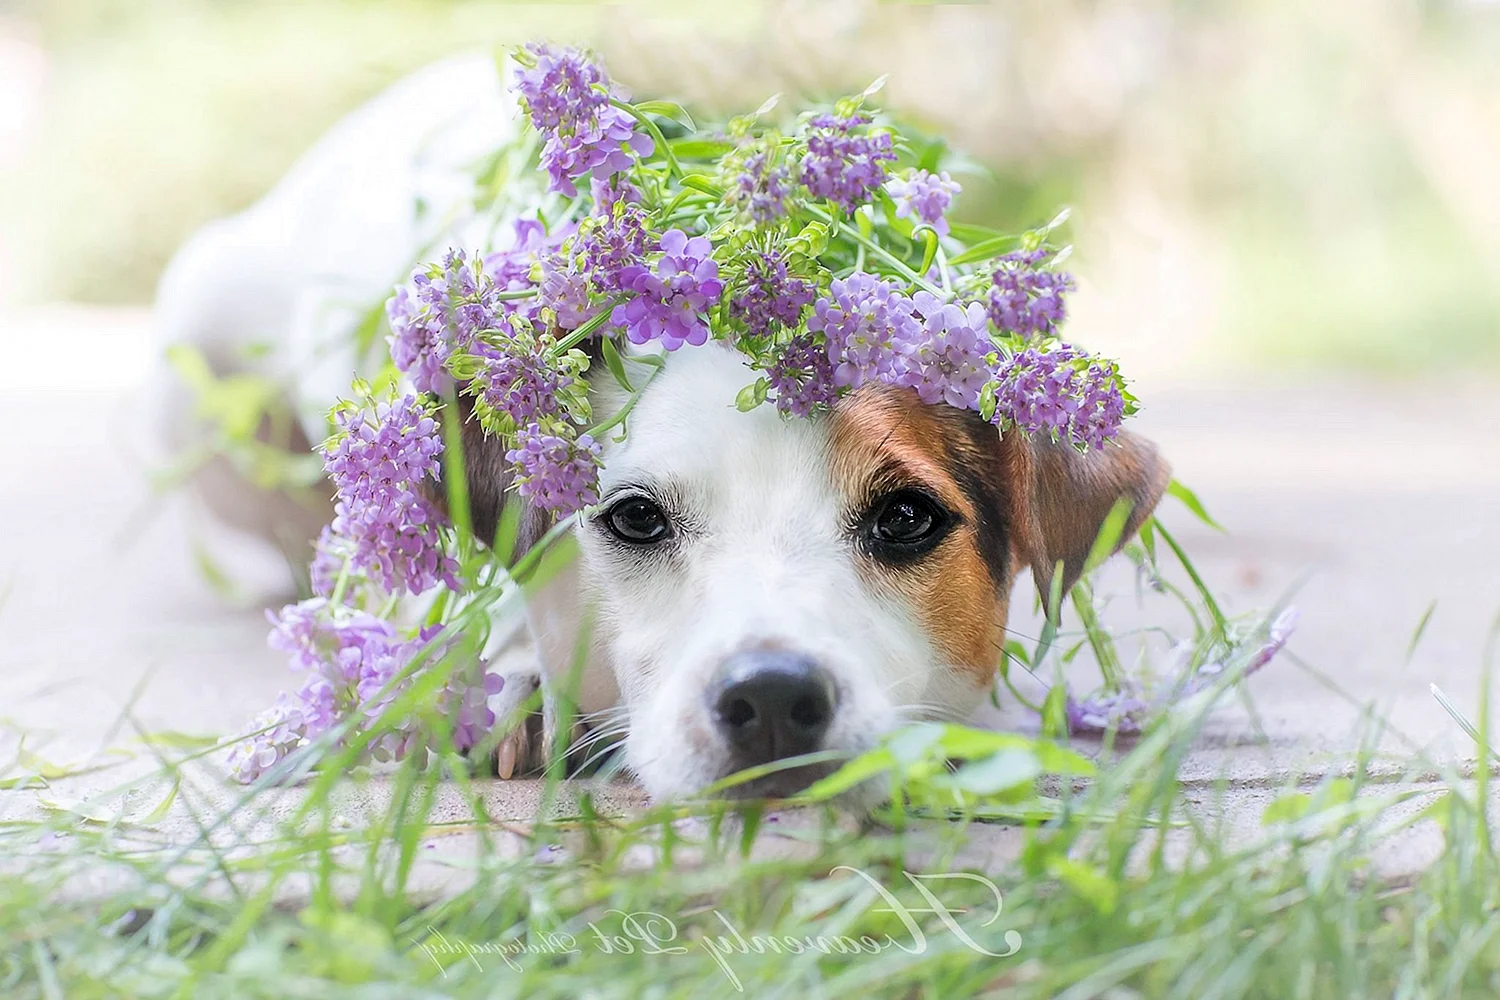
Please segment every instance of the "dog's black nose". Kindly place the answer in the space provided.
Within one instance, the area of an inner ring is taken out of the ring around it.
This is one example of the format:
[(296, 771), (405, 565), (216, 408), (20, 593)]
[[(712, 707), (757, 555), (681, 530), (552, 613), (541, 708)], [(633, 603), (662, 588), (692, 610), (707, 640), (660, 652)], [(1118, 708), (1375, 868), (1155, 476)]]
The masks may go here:
[(735, 753), (740, 769), (818, 750), (833, 718), (837, 696), (830, 677), (808, 656), (777, 649), (755, 649), (730, 656), (721, 669), (719, 681), (709, 693), (710, 708), (715, 721)]

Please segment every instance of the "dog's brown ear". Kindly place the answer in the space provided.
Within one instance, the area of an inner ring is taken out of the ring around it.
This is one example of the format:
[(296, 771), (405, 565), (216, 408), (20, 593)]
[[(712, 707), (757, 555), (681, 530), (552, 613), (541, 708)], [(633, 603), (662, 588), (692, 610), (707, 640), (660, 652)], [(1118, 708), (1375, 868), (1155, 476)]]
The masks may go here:
[[(487, 546), (493, 547), (502, 515), (507, 505), (521, 505), (514, 557), (524, 554), (550, 527), (553, 520), (546, 513), (532, 506), (510, 489), (512, 470), (505, 458), (507, 447), (499, 437), (486, 435), (473, 413), (473, 401), (468, 395), (460, 395), (457, 400), (458, 411), (462, 419), (461, 441), (472, 529), (476, 537)], [(427, 482), (427, 496), (448, 516), (448, 491), (442, 482)], [(446, 452), (442, 457), (443, 477), (450, 475), (455, 464)]]
[(1010, 519), (1013, 553), (1029, 567), (1044, 602), (1049, 598), (1057, 565), (1062, 564), (1061, 594), (1066, 595), (1082, 574), (1086, 560), (1112, 508), (1123, 498), (1130, 506), (1126, 525), (1116, 545), (1116, 550), (1135, 533), (1157, 505), (1171, 478), (1170, 468), (1151, 443), (1129, 432), (1120, 432), (1113, 441), (1082, 454), (1070, 446), (1041, 439), (1030, 441), (1014, 431), (1002, 440), (1002, 453), (1011, 504)]

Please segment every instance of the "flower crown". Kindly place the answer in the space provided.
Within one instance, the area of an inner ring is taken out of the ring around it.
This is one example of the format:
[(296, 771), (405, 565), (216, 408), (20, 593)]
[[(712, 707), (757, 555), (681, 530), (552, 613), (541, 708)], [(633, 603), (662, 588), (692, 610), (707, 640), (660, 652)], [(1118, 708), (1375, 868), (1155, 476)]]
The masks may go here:
[(738, 348), (761, 375), (738, 396), (742, 410), (770, 402), (789, 416), (807, 417), (870, 381), (914, 389), (923, 402), (973, 410), (1002, 428), (1069, 441), (1080, 449), (1102, 447), (1136, 406), (1115, 366), (1057, 340), (1073, 278), (1053, 267), (1063, 257), (1046, 243), (1053, 225), (1016, 236), (950, 223), (946, 215), (961, 187), (939, 168), (940, 146), (918, 147), (865, 106), (877, 86), (822, 113), (803, 115), (787, 135), (769, 123), (775, 101), (718, 129), (699, 130), (681, 106), (663, 102), (627, 103), (598, 62), (579, 50), (532, 44), (518, 52), (514, 88), (534, 132), (528, 137), (549, 183), (536, 217), (517, 222), (510, 247), (484, 256), (452, 252), (440, 263), (418, 270), (388, 303), (392, 359), (420, 393), (470, 396), (484, 431), (504, 437), (520, 494), (561, 516), (595, 502), (599, 446), (581, 376), (590, 361), (579, 346), (592, 337), (628, 392), (640, 392), (624, 377), (621, 340), (671, 351), (719, 338)]

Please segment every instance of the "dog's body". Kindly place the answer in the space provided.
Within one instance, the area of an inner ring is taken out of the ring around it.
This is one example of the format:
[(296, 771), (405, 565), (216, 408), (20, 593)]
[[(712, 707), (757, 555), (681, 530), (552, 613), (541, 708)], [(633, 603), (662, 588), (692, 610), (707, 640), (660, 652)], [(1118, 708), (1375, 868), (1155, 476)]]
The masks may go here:
[[(966, 718), (983, 699), (1002, 651), (1013, 578), (1026, 566), (1045, 592), (1060, 565), (1064, 590), (1076, 579), (1100, 525), (1120, 497), (1131, 502), (1130, 531), (1150, 512), (1167, 483), (1167, 470), (1149, 445), (1129, 435), (1091, 454), (999, 433), (971, 412), (921, 404), (912, 392), (873, 386), (853, 393), (823, 418), (789, 421), (767, 406), (744, 414), (734, 407), (735, 394), (754, 377), (737, 351), (714, 343), (670, 354), (632, 413), (624, 441), (606, 441), (599, 503), (578, 523), (579, 561), (534, 597), (529, 608), (544, 686), (559, 684), (575, 663), (580, 625), (587, 620), (591, 642), (579, 686), (582, 711), (618, 723), (628, 765), (656, 798), (690, 793), (746, 766), (821, 749), (858, 751), (910, 717)], [(160, 307), (168, 339), (204, 345), (222, 366), (234, 339), (271, 339), (294, 385), (308, 440), (322, 434), (321, 414), (353, 375), (352, 310), (314, 315), (307, 301), (331, 302), (327, 272), (368, 301), (381, 296), (432, 239), (413, 213), (420, 196), (433, 216), (458, 220), (446, 233), (461, 246), (469, 162), (451, 155), (436, 169), (413, 169), (416, 147), (382, 146), (381, 137), (408, 135), (464, 81), (474, 104), (440, 127), (452, 149), (479, 152), (505, 141), (509, 109), (489, 61), (445, 63), (404, 82), (329, 136), (276, 192), (244, 216), (208, 231), (183, 250), (163, 284)], [(464, 446), (479, 533), (491, 533), (509, 494), (498, 444), (469, 429)], [(751, 792), (784, 793), (817, 773), (803, 768), (748, 787)], [(611, 414), (623, 400), (607, 375), (592, 385), (598, 413)], [(364, 154), (358, 175), (337, 186), (307, 178), (335, 179), (352, 152)], [(519, 735), (502, 746), (502, 774), (511, 773)], [(518, 676), (507, 681), (508, 703), (532, 689)], [(526, 513), (531, 539), (546, 525), (539, 512)], [(258, 315), (263, 327), (250, 331), (240, 309)]]

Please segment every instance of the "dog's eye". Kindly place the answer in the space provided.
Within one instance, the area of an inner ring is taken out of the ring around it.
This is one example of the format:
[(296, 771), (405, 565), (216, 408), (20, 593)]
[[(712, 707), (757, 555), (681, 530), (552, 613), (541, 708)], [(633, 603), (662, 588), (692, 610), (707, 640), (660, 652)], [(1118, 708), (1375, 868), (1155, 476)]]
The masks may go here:
[(604, 521), (612, 533), (622, 540), (635, 544), (652, 544), (663, 540), (671, 534), (670, 522), (658, 504), (646, 497), (627, 497), (609, 508)]
[(952, 524), (952, 516), (932, 498), (917, 490), (904, 489), (892, 493), (875, 504), (867, 518), (867, 544), (873, 555), (891, 561), (898, 562), (924, 554), (940, 541)]

